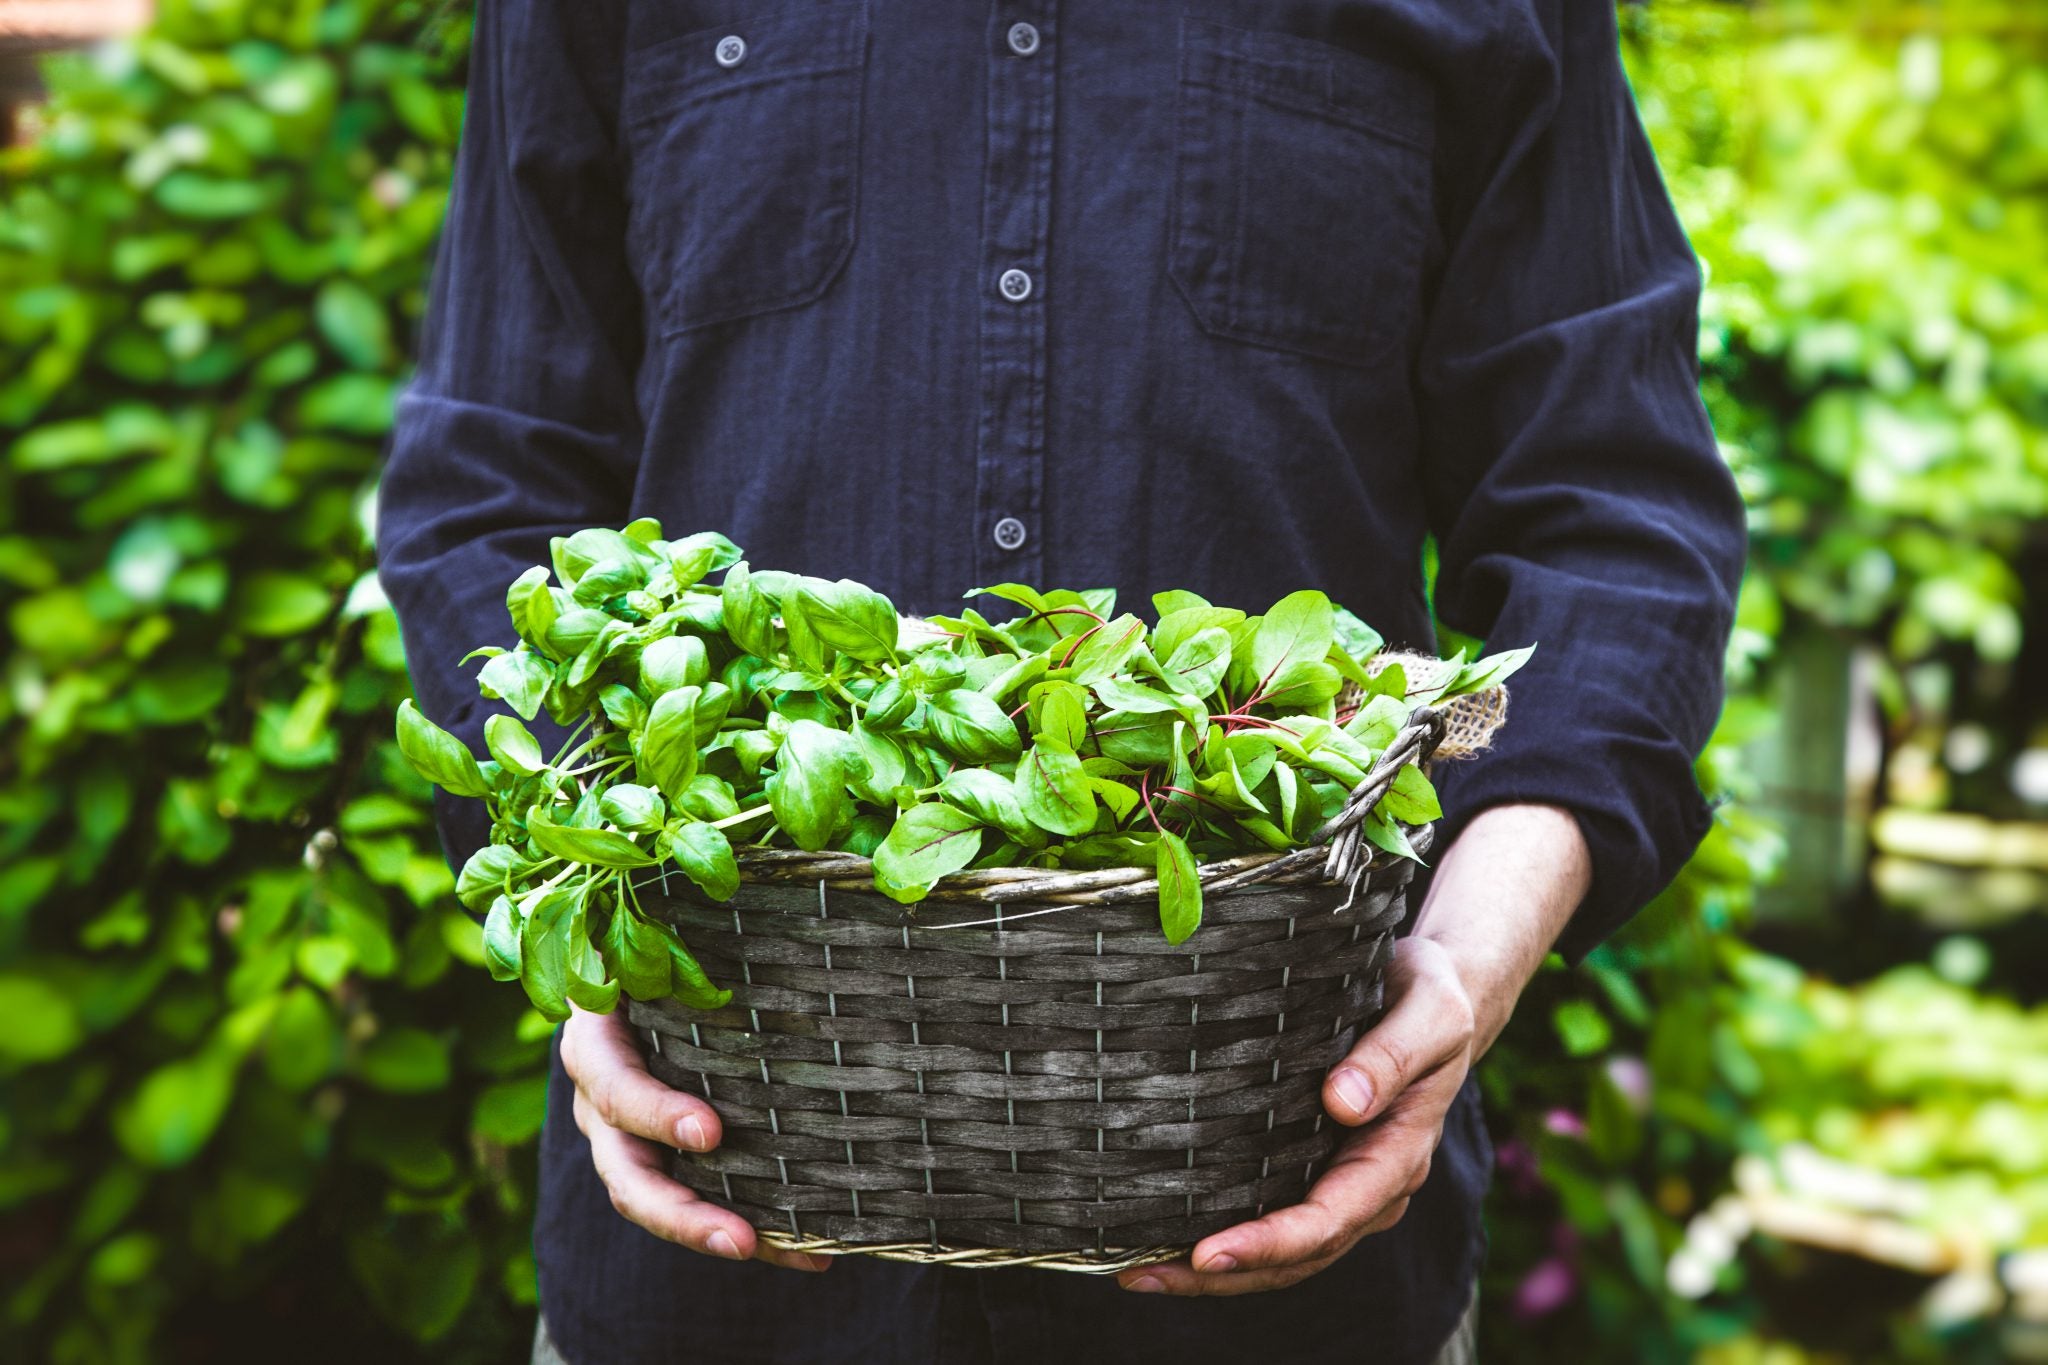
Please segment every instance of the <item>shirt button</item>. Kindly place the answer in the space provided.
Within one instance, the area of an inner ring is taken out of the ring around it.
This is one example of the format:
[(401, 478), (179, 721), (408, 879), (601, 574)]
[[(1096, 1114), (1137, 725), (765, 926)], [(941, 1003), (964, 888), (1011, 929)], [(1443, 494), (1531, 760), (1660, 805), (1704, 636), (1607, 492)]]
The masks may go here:
[(998, 281), (998, 289), (1005, 298), (1013, 303), (1025, 301), (1032, 294), (1033, 282), (1030, 276), (1022, 270), (1013, 268), (1003, 272)]
[(995, 523), (992, 529), (992, 536), (996, 546), (1005, 551), (1015, 551), (1025, 543), (1027, 532), (1023, 523), (1015, 517), (1003, 517)]
[(719, 65), (726, 68), (733, 68), (742, 62), (746, 54), (747, 48), (745, 40), (737, 35), (730, 35), (720, 39), (715, 48), (715, 58)]
[(1040, 45), (1040, 35), (1035, 26), (1027, 22), (1017, 22), (1008, 31), (1007, 38), (1009, 46), (1019, 56), (1029, 56), (1035, 53)]

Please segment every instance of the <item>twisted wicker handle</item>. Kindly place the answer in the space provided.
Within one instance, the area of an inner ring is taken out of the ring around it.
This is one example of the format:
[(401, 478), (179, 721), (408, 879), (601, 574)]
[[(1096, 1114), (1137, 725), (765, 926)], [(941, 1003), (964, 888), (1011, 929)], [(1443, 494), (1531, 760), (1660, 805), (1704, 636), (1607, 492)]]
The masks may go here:
[[(1381, 754), (1364, 780), (1354, 789), (1341, 811), (1312, 836), (1311, 845), (1328, 842), (1324, 868), (1326, 877), (1346, 887), (1346, 898), (1337, 909), (1338, 913), (1351, 907), (1369, 856), (1364, 852), (1363, 821), (1392, 786), (1401, 768), (1411, 760), (1419, 764), (1428, 760), (1446, 733), (1447, 719), (1441, 711), (1424, 704), (1410, 713), (1409, 722)], [(1426, 826), (1410, 844), (1420, 842), (1416, 852), (1426, 852), (1431, 840)]]

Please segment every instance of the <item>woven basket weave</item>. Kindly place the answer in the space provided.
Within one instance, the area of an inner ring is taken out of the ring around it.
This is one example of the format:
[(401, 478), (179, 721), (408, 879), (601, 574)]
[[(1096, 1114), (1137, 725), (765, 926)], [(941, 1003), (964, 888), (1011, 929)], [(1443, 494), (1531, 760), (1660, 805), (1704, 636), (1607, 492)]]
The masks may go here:
[[(868, 860), (844, 854), (762, 850), (742, 859), (743, 884), (730, 902), (710, 902), (681, 877), (643, 889), (643, 905), (678, 927), (710, 974), (735, 992), (726, 1008), (696, 1012), (671, 1000), (630, 1005), (656, 1078), (706, 1098), (722, 1118), (724, 1139), (713, 1153), (676, 1153), (672, 1173), (709, 1200), (740, 1213), (774, 1246), (968, 1266), (1027, 1265), (1105, 1273), (1182, 1254), (1197, 1239), (1301, 1198), (1341, 1134), (1321, 1111), (1322, 1079), (1380, 1012), (1380, 982), (1413, 867), (1362, 842), (1358, 825), (1406, 760), (1428, 760), (1450, 735), (1460, 751), (1483, 746), (1492, 724), (1473, 725), (1474, 698), (1443, 712), (1420, 706), (1343, 810), (1307, 849), (1204, 865), (1204, 925), (1178, 947), (1161, 937), (1154, 879), (1143, 869), (1076, 872), (1000, 868), (945, 878), (926, 901), (907, 908), (874, 892)], [(1410, 833), (1425, 852), (1430, 829)]]

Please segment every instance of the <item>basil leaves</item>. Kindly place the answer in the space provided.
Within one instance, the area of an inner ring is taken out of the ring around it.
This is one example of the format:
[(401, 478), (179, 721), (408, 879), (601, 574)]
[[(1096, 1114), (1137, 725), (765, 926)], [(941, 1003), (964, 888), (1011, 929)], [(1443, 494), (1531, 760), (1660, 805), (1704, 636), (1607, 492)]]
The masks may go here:
[[(735, 845), (852, 851), (872, 858), (876, 888), (905, 904), (922, 900), (943, 877), (974, 867), (1143, 868), (1156, 876), (1162, 933), (1178, 944), (1200, 927), (1202, 863), (1250, 851), (1300, 848), (1338, 810), (1415, 706), (1495, 686), (1529, 657), (1525, 649), (1452, 665), (1425, 690), (1380, 654), (1380, 635), (1317, 591), (1294, 592), (1257, 617), (1180, 590), (1154, 597), (1155, 625), (1116, 609), (1115, 594), (999, 585), (967, 594), (1003, 604), (997, 620), (975, 609), (906, 624), (886, 597), (860, 584), (753, 568), (726, 537), (704, 532), (670, 541), (646, 518), (620, 530), (593, 528), (551, 542), (551, 564), (526, 570), (506, 591), (516, 648), (481, 648), (480, 692), (510, 709), (485, 721), (485, 762), (407, 703), (398, 712), (398, 746), (416, 771), (450, 792), (487, 801), (494, 839), (460, 871), (458, 896), (485, 916), (483, 955), (494, 978), (520, 981), (545, 1016), (671, 995), (700, 1008), (726, 1001), (671, 927), (642, 908), (640, 890), (665, 875), (684, 876), (714, 900), (731, 898), (741, 881)], [(1403, 829), (1441, 814), (1427, 777), (1407, 765), (1363, 827), (1376, 847), (1413, 857)], [(561, 752), (548, 756), (526, 724), (543, 710), (572, 732)]]

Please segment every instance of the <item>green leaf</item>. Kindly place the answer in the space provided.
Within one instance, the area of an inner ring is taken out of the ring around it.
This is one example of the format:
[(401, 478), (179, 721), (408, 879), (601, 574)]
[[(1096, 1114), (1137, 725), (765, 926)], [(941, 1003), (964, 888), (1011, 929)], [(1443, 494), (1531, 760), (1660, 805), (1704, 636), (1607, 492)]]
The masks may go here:
[(1159, 835), (1155, 846), (1156, 870), (1159, 887), (1159, 908), (1162, 929), (1168, 942), (1177, 945), (1185, 941), (1199, 928), (1202, 916), (1203, 900), (1197, 864), (1185, 840), (1171, 832)]
[(489, 789), (473, 757), (462, 743), (451, 734), (431, 723), (408, 698), (398, 708), (396, 725), (397, 741), (402, 755), (419, 774), (457, 797), (483, 797)]
[(1526, 664), (1536, 649), (1535, 644), (1523, 648), (1505, 651), (1465, 664), (1439, 695), (1438, 701), (1486, 690), (1500, 684)]
[(635, 1000), (657, 1000), (669, 994), (672, 978), (667, 936), (660, 926), (646, 921), (622, 905), (614, 910), (605, 937), (604, 962), (615, 976), (621, 989)]
[(568, 973), (566, 981), (566, 995), (573, 1004), (591, 1013), (608, 1013), (616, 1008), (623, 984), (612, 975), (599, 950), (581, 932), (572, 932), (568, 946)]
[(1387, 793), (1379, 804), (1379, 810), (1391, 818), (1412, 825), (1420, 825), (1439, 818), (1442, 814), (1441, 806), (1432, 784), (1420, 769), (1413, 765), (1404, 765), (1397, 773)]
[(1307, 661), (1321, 663), (1334, 641), (1334, 610), (1325, 593), (1306, 589), (1284, 597), (1263, 617), (1252, 640), (1250, 664), (1262, 687), (1286, 664)]
[(1344, 685), (1341, 674), (1323, 658), (1310, 659), (1292, 659), (1281, 665), (1265, 684), (1259, 699), (1260, 704), (1282, 710), (1310, 710), (1335, 698)]
[(816, 850), (826, 848), (836, 827), (852, 813), (846, 790), (850, 737), (807, 718), (793, 723), (778, 752), (775, 770), (764, 787), (777, 824), (801, 849)]
[(668, 938), (674, 996), (684, 1004), (695, 1009), (708, 1010), (721, 1008), (732, 999), (732, 991), (714, 986), (680, 938), (671, 934)]
[(238, 627), (250, 634), (265, 637), (283, 637), (305, 632), (326, 618), (336, 605), (336, 593), (318, 582), (305, 576), (261, 569), (241, 581), (235, 596), (235, 620)]
[(728, 568), (742, 559), (742, 550), (724, 535), (714, 532), (697, 532), (669, 544), (668, 554), (677, 590), (689, 588), (709, 573)]
[(521, 982), (531, 1002), (544, 1017), (557, 1023), (568, 1018), (569, 937), (572, 923), (579, 918), (582, 888), (557, 887), (544, 894), (528, 908), (521, 937)]
[(740, 875), (733, 849), (725, 832), (709, 823), (691, 822), (679, 826), (666, 836), (666, 847), (669, 855), (697, 887), (713, 900), (727, 901), (736, 893), (740, 883)]
[(1124, 668), (1134, 653), (1144, 644), (1147, 632), (1144, 623), (1137, 616), (1125, 614), (1091, 629), (1069, 657), (1063, 653), (1054, 657), (1074, 683), (1085, 685), (1110, 677)]
[(368, 1086), (388, 1092), (405, 1094), (426, 1093), (445, 1088), (453, 1076), (449, 1048), (442, 1039), (419, 1028), (403, 1026), (381, 1030), (366, 1043), (356, 1061), (355, 1072)]
[(496, 714), (486, 719), (485, 726), (486, 744), (493, 758), (502, 766), (521, 776), (533, 776), (546, 769), (547, 765), (537, 740), (520, 720), (510, 715)]
[(1035, 704), (1034, 738), (1046, 738), (1070, 750), (1078, 752), (1089, 738), (1087, 691), (1077, 684), (1065, 681), (1049, 681), (1033, 689)]
[(707, 652), (703, 641), (695, 636), (677, 635), (657, 638), (643, 647), (639, 659), (641, 689), (652, 698), (686, 686), (701, 686), (709, 680), (710, 672)]
[(970, 763), (982, 765), (1016, 757), (1023, 746), (1015, 723), (998, 704), (982, 693), (967, 688), (951, 688), (930, 698), (924, 724), (931, 737), (956, 757)]
[(1574, 1000), (1558, 1005), (1552, 1015), (1555, 1030), (1568, 1055), (1578, 1057), (1594, 1055), (1606, 1049), (1612, 1041), (1612, 1027), (1597, 1007), (1589, 1001)]
[(553, 670), (538, 654), (523, 649), (498, 655), (488, 660), (479, 673), (480, 688), (485, 696), (502, 700), (512, 707), (521, 718), (530, 721), (537, 715), (553, 677)]
[(735, 643), (749, 653), (766, 658), (778, 652), (773, 621), (773, 604), (753, 583), (749, 567), (744, 560), (731, 565), (721, 589), (721, 601), (725, 629)]
[(612, 784), (604, 790), (599, 802), (599, 810), (603, 819), (630, 833), (650, 833), (661, 829), (667, 817), (667, 806), (660, 793), (645, 785), (621, 782)]
[(12, 1064), (31, 1064), (51, 1061), (68, 1054), (85, 1036), (73, 1002), (55, 986), (26, 975), (0, 975), (0, 1019), (7, 1022), (0, 1030), (0, 1061)]
[(534, 806), (527, 815), (527, 829), (535, 844), (547, 853), (570, 861), (607, 869), (631, 869), (655, 865), (655, 859), (625, 834), (610, 830), (579, 828), (554, 823), (543, 806)]
[(1152, 767), (1170, 762), (1174, 755), (1175, 726), (1185, 726), (1185, 719), (1173, 713), (1145, 713), (1118, 710), (1105, 713), (1094, 719), (1092, 735), (1102, 755), (1139, 767)]
[(894, 804), (893, 789), (904, 783), (910, 774), (909, 761), (902, 746), (889, 736), (873, 733), (857, 719), (853, 723), (850, 732), (852, 746), (861, 761), (854, 767), (864, 769), (864, 773), (850, 784), (861, 798), (878, 805)]
[(1217, 690), (1231, 661), (1231, 641), (1228, 632), (1220, 627), (1208, 626), (1194, 632), (1169, 655), (1163, 667), (1180, 681), (1178, 685), (1187, 693), (1200, 697), (1209, 697)]
[(703, 690), (696, 685), (685, 685), (661, 694), (653, 703), (637, 742), (637, 764), (640, 776), (665, 793), (675, 794), (685, 789), (698, 770), (700, 755), (696, 709)]
[(957, 768), (940, 781), (938, 793), (940, 799), (973, 815), (984, 824), (996, 827), (1018, 843), (1034, 848), (1045, 844), (1045, 833), (1026, 816), (1013, 781), (985, 769)]
[(314, 316), (317, 327), (332, 348), (351, 367), (366, 370), (381, 369), (392, 362), (395, 350), (386, 306), (361, 285), (345, 277), (335, 277), (323, 284), (315, 297)]
[(521, 922), (515, 907), (505, 895), (499, 895), (491, 902), (484, 926), (482, 942), (486, 966), (494, 980), (509, 981), (519, 979), (522, 969)]
[(549, 569), (545, 566), (533, 566), (526, 570), (507, 588), (506, 604), (514, 629), (530, 646), (545, 653), (549, 650), (549, 634), (559, 614), (549, 583)]
[(983, 825), (976, 817), (952, 805), (927, 801), (902, 812), (874, 856), (876, 887), (903, 904), (921, 900), (941, 877), (969, 866), (981, 848)]
[(730, 783), (714, 775), (700, 772), (676, 795), (673, 803), (677, 809), (699, 820), (712, 821), (723, 820), (739, 813), (740, 807)]
[(1338, 606), (1333, 611), (1333, 626), (1336, 645), (1352, 658), (1362, 663), (1383, 648), (1384, 642), (1381, 634), (1345, 608)]
[(1042, 738), (1024, 753), (1017, 766), (1014, 786), (1021, 809), (1028, 818), (1048, 831), (1072, 836), (1085, 834), (1094, 828), (1098, 808), (1090, 781), (1075, 753), (1051, 738)]
[(111, 1128), (126, 1154), (147, 1167), (168, 1168), (184, 1165), (198, 1155), (218, 1127), (234, 1094), (237, 1060), (233, 1052), (212, 1043), (193, 1056), (156, 1067), (113, 1111)]
[(532, 870), (534, 865), (517, 849), (509, 845), (489, 844), (480, 848), (466, 860), (457, 878), (456, 893), (462, 904), (472, 910), (483, 909)]
[(784, 598), (784, 612), (798, 604), (811, 632), (825, 645), (852, 658), (871, 663), (896, 658), (899, 624), (896, 610), (886, 597), (854, 581), (842, 579), (835, 582), (809, 577), (799, 579), (794, 593)]

